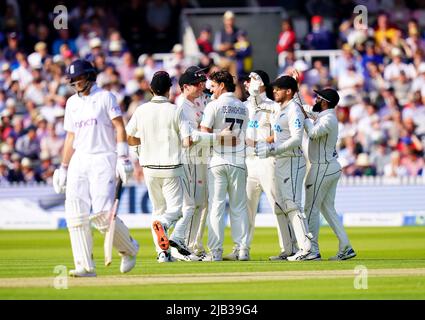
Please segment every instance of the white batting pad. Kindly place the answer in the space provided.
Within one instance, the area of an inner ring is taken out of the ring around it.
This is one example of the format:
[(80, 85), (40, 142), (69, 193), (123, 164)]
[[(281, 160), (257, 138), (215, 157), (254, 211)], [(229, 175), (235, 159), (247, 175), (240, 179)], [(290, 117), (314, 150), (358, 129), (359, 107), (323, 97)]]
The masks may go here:
[(310, 239), (312, 235), (308, 233), (306, 226), (304, 222), (303, 215), (298, 211), (292, 211), (288, 213), (288, 215), (289, 219), (296, 237), (298, 246), (300, 250), (304, 250), (306, 252), (310, 251), (311, 247), (311, 243)]
[[(128, 229), (120, 218), (116, 217), (115, 233), (113, 239), (113, 246), (118, 250), (120, 254), (133, 256), (137, 254), (137, 249), (132, 241), (130, 234)], [(103, 234), (108, 230), (109, 224), (108, 218), (109, 212), (101, 212), (90, 217), (90, 220), (94, 227), (98, 230)]]
[(88, 213), (78, 213), (74, 215), (67, 215), (67, 224), (70, 236), (71, 243), (75, 266), (77, 270), (80, 269), (84, 269), (88, 272), (92, 272), (95, 268), (92, 251), (93, 251), (93, 242), (92, 235), (89, 223), (89, 217)]

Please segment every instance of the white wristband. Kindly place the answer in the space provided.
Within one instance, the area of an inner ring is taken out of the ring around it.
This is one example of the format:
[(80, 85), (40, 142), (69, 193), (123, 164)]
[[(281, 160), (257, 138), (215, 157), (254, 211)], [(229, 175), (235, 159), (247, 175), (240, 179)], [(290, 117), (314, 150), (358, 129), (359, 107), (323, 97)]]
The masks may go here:
[(128, 157), (129, 153), (129, 147), (127, 142), (118, 142), (117, 145), (117, 155), (120, 157)]

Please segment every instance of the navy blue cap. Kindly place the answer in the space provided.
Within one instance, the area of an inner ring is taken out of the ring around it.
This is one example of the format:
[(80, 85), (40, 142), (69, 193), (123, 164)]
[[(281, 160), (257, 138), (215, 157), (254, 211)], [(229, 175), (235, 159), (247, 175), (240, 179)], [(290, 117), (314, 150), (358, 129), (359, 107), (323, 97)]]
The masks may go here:
[(76, 59), (78, 60), (73, 61), (68, 67), (66, 71), (66, 77), (69, 79), (75, 78), (82, 75), (90, 73), (96, 73), (96, 69), (94, 67), (89, 61), (81, 59)]

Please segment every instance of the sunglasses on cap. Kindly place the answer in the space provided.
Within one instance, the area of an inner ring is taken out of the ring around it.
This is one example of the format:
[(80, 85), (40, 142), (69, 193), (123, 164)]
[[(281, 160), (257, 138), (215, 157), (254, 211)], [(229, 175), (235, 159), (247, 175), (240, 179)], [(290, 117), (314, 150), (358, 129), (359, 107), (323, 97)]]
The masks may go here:
[(317, 94), (315, 96), (316, 100), (318, 98), (327, 102), (330, 103), (330, 101), (322, 96), (321, 96)]

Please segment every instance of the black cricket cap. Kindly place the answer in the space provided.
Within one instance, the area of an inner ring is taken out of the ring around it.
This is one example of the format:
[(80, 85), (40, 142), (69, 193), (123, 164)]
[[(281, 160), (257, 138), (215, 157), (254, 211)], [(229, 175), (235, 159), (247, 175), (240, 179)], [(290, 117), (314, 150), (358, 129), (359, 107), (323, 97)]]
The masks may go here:
[(204, 69), (202, 69), (196, 66), (191, 66), (180, 76), (179, 83), (180, 87), (181, 87), (185, 84), (191, 85), (207, 81), (207, 77), (204, 71)]
[(336, 107), (340, 99), (338, 92), (334, 89), (330, 88), (326, 88), (322, 90), (313, 90), (318, 96), (328, 102), (330, 107), (332, 108)]

